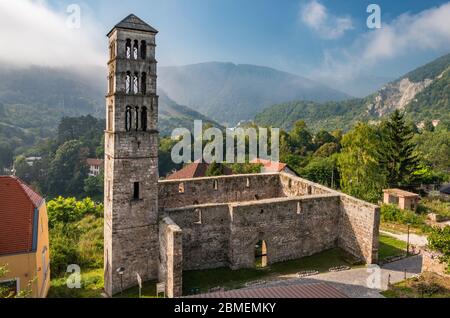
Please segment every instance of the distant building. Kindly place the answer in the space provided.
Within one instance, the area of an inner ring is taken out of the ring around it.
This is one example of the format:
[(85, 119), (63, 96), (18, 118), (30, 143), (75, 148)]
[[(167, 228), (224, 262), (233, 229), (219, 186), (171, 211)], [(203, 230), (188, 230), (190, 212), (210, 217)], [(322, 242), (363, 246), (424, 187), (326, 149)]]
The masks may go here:
[(18, 178), (10, 176), (2, 176), (0, 180), (0, 266), (6, 266), (9, 272), (4, 277), (0, 277), (0, 285), (11, 289), (14, 294), (27, 289), (31, 281), (31, 298), (46, 298), (50, 284), (50, 273), (48, 227), (46, 204), (44, 199)]
[(298, 176), (296, 172), (292, 169), (285, 163), (278, 162), (274, 162), (270, 160), (262, 159), (258, 158), (254, 160), (250, 163), (257, 164), (261, 164), (263, 165), (262, 170), (263, 173), (278, 172), (284, 172), (294, 176)]
[[(188, 164), (180, 170), (177, 171), (173, 173), (166, 178), (166, 180), (186, 179), (197, 178), (201, 178), (206, 176), (207, 168), (208, 170), (209, 165), (208, 163), (200, 162), (193, 162), (195, 163), (190, 163)], [(232, 170), (224, 166), (224, 175), (231, 175), (233, 174)]]
[(95, 177), (99, 175), (103, 168), (104, 162), (104, 160), (100, 159), (87, 158), (87, 164), (89, 167), (89, 171), (88, 176), (93, 177)]
[(397, 205), (401, 209), (406, 209), (416, 211), (420, 199), (419, 195), (414, 193), (405, 191), (400, 189), (395, 188), (393, 189), (387, 189), (383, 190), (384, 194), (384, 198), (383, 202), (386, 204), (393, 204)]
[(37, 162), (43, 159), (41, 158), (43, 157), (28, 157), (26, 158), (25, 159), (26, 163), (30, 166), (32, 166)]

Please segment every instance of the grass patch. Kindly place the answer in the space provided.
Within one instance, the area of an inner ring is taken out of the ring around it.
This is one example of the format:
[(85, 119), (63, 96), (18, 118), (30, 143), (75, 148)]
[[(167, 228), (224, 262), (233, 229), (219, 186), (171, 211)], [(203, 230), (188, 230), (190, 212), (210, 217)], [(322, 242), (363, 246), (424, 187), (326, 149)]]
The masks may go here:
[(284, 275), (294, 274), (301, 271), (308, 270), (316, 270), (320, 272), (327, 272), (329, 268), (343, 265), (352, 266), (351, 257), (340, 249), (336, 248), (311, 256), (300, 259), (273, 264), (264, 268), (246, 269), (242, 269), (234, 271), (228, 268), (222, 268), (206, 270), (192, 271), (187, 271), (183, 273), (183, 295), (191, 295), (194, 289), (198, 289), (201, 293), (208, 292), (211, 288), (220, 287), (227, 289), (233, 289), (245, 287), (245, 283), (257, 280), (266, 279), (277, 276)]
[[(103, 269), (94, 269), (81, 274), (81, 288), (74, 288), (72, 289), (67, 287), (67, 279), (69, 275), (51, 280), (51, 286), (49, 291), (48, 298), (102, 298), (102, 296), (104, 285)], [(156, 281), (143, 282), (142, 294), (142, 298), (154, 298), (156, 293)], [(114, 296), (114, 298), (139, 298), (139, 290), (137, 286), (123, 291), (122, 296), (120, 293)]]
[(72, 288), (67, 287), (67, 279), (69, 275), (63, 277), (57, 278), (51, 280), (51, 286), (49, 291), (48, 298), (101, 298), (102, 296), (104, 283), (103, 280), (103, 269), (95, 269), (81, 274), (81, 288)]
[(386, 291), (381, 292), (382, 295), (388, 298), (450, 298), (450, 278), (441, 276), (435, 273), (423, 273), (419, 278), (412, 278), (393, 285)]
[(380, 234), (379, 239), (379, 260), (382, 261), (389, 257), (404, 255), (405, 255), (406, 251), (406, 242), (397, 239), (386, 235)]

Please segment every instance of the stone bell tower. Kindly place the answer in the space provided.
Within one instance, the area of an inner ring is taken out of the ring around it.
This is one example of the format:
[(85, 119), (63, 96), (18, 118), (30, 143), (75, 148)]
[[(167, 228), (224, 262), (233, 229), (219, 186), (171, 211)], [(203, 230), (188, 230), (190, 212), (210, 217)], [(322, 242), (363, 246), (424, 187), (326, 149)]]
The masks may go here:
[(105, 292), (111, 296), (129, 287), (137, 285), (136, 272), (145, 280), (156, 279), (158, 274), (158, 258), (159, 254), (158, 231), (158, 134), (157, 126), (158, 108), (158, 97), (156, 93), (155, 35), (159, 32), (134, 15), (129, 15), (109, 32), (108, 93), (106, 97), (105, 165), (104, 202), (104, 270)]

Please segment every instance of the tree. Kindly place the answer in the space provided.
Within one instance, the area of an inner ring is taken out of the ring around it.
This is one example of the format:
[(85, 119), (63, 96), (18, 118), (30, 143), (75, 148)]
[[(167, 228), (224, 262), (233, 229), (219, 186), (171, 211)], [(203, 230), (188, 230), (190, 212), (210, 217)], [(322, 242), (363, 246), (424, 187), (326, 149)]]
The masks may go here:
[(294, 152), (299, 155), (306, 155), (307, 152), (312, 149), (312, 135), (308, 130), (306, 124), (303, 120), (300, 120), (295, 123), (293, 128), (290, 134), (291, 148), (293, 148)]
[(386, 185), (386, 174), (378, 162), (378, 154), (377, 149), (380, 144), (380, 139), (376, 129), (368, 124), (362, 123), (358, 123), (355, 128), (345, 135), (342, 139), (342, 150), (338, 157), (338, 162), (341, 179), (341, 187), (344, 192), (348, 194), (368, 201), (375, 202), (380, 198), (383, 187)]
[(101, 173), (98, 175), (94, 177), (89, 177), (84, 180), (84, 191), (86, 195), (95, 199), (101, 199), (103, 195), (104, 189), (104, 173), (102, 170)]
[(324, 130), (320, 130), (314, 137), (314, 141), (316, 149), (320, 148), (323, 145), (329, 143), (335, 143), (337, 142), (336, 138), (326, 131)]
[(88, 170), (86, 162), (88, 151), (80, 141), (72, 140), (66, 142), (58, 148), (54, 158), (51, 163), (49, 168), (46, 193), (54, 196), (59, 195), (79, 195), (83, 193), (84, 181), (87, 176)]
[(405, 124), (404, 114), (397, 110), (390, 116), (389, 120), (385, 121), (382, 126), (382, 142), (379, 148), (378, 148), (379, 160), (381, 164), (387, 172), (387, 181), (390, 186), (398, 186), (410, 184), (415, 178), (414, 173), (418, 168), (418, 158), (415, 152), (415, 147), (411, 140), (413, 138), (413, 134), (409, 126)]
[(331, 157), (323, 158), (314, 158), (305, 168), (301, 170), (301, 176), (311, 181), (330, 187), (334, 188), (339, 181), (339, 174), (337, 164), (336, 156)]
[(206, 176), (219, 176), (224, 175), (225, 169), (224, 171), (225, 167), (224, 165), (220, 163), (212, 162), (208, 167), (206, 171)]

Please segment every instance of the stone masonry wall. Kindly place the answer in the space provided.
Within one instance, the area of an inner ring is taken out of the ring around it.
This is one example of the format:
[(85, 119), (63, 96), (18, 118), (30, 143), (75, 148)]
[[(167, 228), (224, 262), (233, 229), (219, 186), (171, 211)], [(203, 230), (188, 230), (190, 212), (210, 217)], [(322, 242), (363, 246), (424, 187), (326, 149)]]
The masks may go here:
[[(249, 175), (239, 175), (177, 180), (167, 180), (159, 181), (159, 204), (160, 210), (166, 208), (174, 208), (201, 204), (214, 203), (220, 203), (246, 201), (271, 198), (283, 196), (280, 185), (280, 179), (278, 174), (253, 174)], [(181, 184), (184, 188), (184, 193), (178, 192)], [(215, 181), (217, 185), (217, 189), (215, 189)]]
[(225, 267), (229, 265), (228, 254), (229, 249), (230, 227), (230, 214), (228, 204), (208, 204), (168, 210), (165, 211), (170, 217), (183, 231), (183, 270), (189, 270)]
[(284, 194), (288, 196), (298, 196), (310, 194), (335, 194), (340, 196), (340, 206), (341, 212), (339, 226), (339, 246), (347, 252), (369, 264), (378, 262), (378, 238), (380, 215), (379, 207), (318, 184), (312, 182), (304, 179), (287, 174), (281, 172), (280, 179)]
[(285, 198), (265, 200), (257, 202), (235, 203), (231, 204), (231, 214), (232, 218), (230, 244), (230, 262), (233, 269), (254, 267), (255, 261), (255, 244), (259, 241), (264, 240), (267, 246), (268, 264), (309, 256), (337, 246), (338, 232), (336, 231), (339, 221), (339, 196), (333, 195), (323, 195), (298, 198)]
[(158, 277), (160, 282), (164, 282), (166, 285), (166, 296), (170, 298), (182, 296), (182, 276), (183, 266), (182, 231), (179, 226), (174, 223), (169, 217), (166, 217), (161, 220), (159, 230), (160, 257), (159, 258), (159, 272)]
[(341, 195), (341, 215), (339, 227), (339, 247), (340, 247), (354, 256), (365, 261), (368, 264), (373, 264), (378, 262), (379, 231), (380, 213), (379, 207), (374, 205), (354, 198), (346, 195)]

